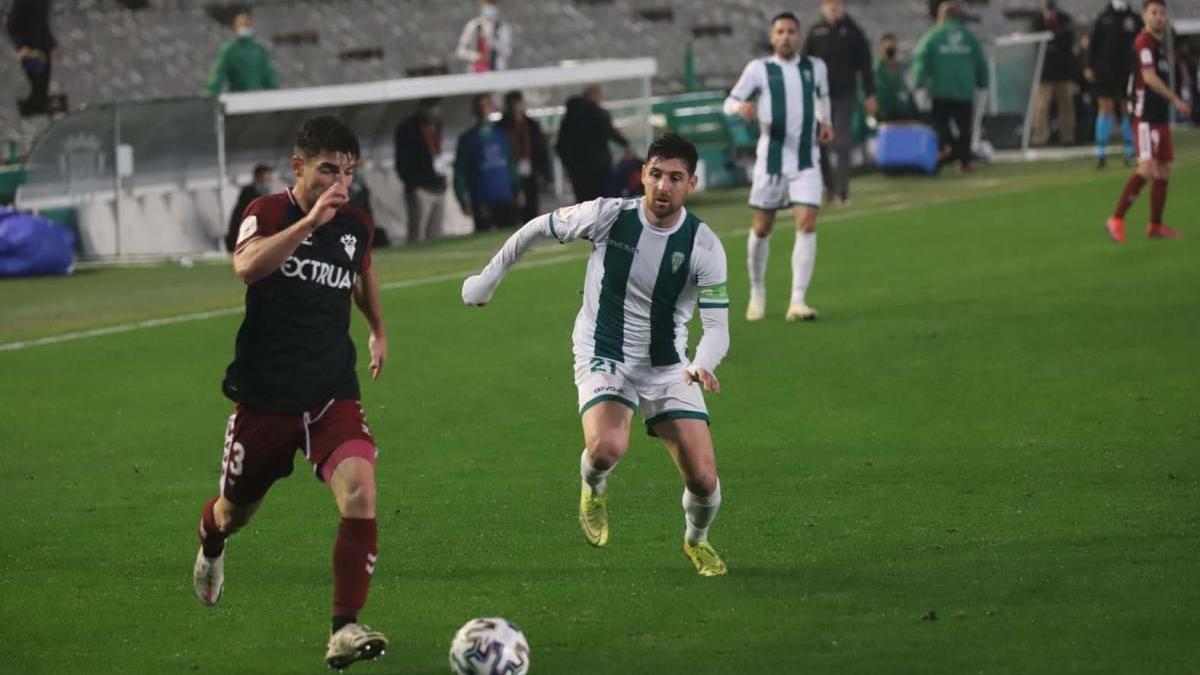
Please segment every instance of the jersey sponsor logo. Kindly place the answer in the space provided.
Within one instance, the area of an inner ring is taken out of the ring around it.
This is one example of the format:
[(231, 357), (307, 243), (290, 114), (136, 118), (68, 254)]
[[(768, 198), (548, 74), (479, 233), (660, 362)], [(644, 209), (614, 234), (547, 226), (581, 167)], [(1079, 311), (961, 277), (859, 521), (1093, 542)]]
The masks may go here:
[(253, 215), (249, 215), (243, 220), (239, 230), (237, 241), (238, 245), (242, 243), (257, 232), (257, 216)]
[(609, 245), (625, 251), (635, 256), (638, 252), (636, 247), (620, 241), (610, 239), (606, 242)]
[(1143, 48), (1140, 53), (1141, 60), (1144, 66), (1149, 66), (1154, 65), (1154, 58), (1151, 50), (1147, 48)]
[(331, 288), (342, 289), (350, 289), (355, 282), (355, 274), (350, 270), (318, 260), (301, 260), (290, 256), (279, 270), (285, 277), (294, 278)]
[(673, 274), (677, 272), (686, 260), (686, 254), (680, 251), (677, 251), (671, 254), (671, 270)]
[(357, 244), (357, 240), (355, 236), (350, 234), (346, 234), (341, 237), (340, 241), (349, 259), (353, 259)]

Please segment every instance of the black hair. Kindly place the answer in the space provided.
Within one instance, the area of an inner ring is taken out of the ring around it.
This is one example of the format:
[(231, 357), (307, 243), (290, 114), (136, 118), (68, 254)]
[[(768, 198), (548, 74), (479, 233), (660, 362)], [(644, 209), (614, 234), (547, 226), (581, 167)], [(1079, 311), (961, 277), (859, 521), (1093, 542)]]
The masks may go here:
[(1166, 0), (1146, 0), (1143, 6), (1143, 11), (1151, 5), (1156, 4), (1162, 6), (1165, 10), (1167, 6)]
[(493, 95), (490, 93), (478, 93), (471, 98), (471, 106), (472, 114), (477, 117), (481, 117), (483, 114), (483, 101), (488, 100), (492, 100)]
[(505, 109), (517, 102), (521, 102), (524, 100), (522, 92), (518, 90), (513, 90), (506, 93), (503, 98), (503, 102)]
[(323, 153), (343, 153), (357, 159), (361, 156), (360, 142), (354, 132), (340, 118), (330, 115), (323, 115), (306, 120), (297, 134), (295, 145), (296, 153), (306, 158), (310, 158)]
[(646, 158), (647, 164), (652, 158), (667, 159), (680, 159), (687, 165), (689, 174), (695, 174), (698, 161), (697, 149), (694, 144), (682, 136), (672, 132), (668, 132), (653, 142), (648, 148)]
[(267, 173), (274, 173), (274, 167), (268, 164), (263, 163), (259, 163), (254, 167), (253, 172), (254, 179), (258, 179), (262, 174)]
[(896, 41), (896, 37), (894, 33), (887, 32), (883, 34), (880, 39), (880, 43), (881, 42), (888, 40)]
[(788, 11), (782, 11), (772, 17), (769, 25), (773, 27), (776, 22), (785, 19), (794, 22), (799, 31), (801, 24), (800, 20), (794, 12)]

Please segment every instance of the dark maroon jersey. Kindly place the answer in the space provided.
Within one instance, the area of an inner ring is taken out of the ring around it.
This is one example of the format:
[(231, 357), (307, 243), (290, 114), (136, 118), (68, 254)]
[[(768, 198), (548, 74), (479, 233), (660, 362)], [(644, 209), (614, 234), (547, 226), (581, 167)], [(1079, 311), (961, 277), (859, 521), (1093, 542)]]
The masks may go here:
[(1134, 71), (1131, 77), (1134, 91), (1132, 96), (1134, 116), (1140, 121), (1149, 123), (1164, 124), (1169, 122), (1170, 101), (1148, 87), (1144, 80), (1142, 70), (1148, 68), (1153, 69), (1164, 82), (1169, 82), (1170, 66), (1161, 42), (1148, 30), (1143, 30), (1136, 38), (1134, 44)]
[[(274, 273), (248, 285), (245, 298), (245, 316), (237, 334), (234, 360), (228, 367), (222, 389), (227, 397), (252, 409), (283, 413), (299, 413), (334, 399), (358, 399), (360, 395), (356, 371), (356, 350), (349, 334), (352, 290), (356, 281), (371, 265), (370, 247), (375, 227), (369, 215), (359, 209), (342, 206), (333, 219), (313, 232)], [(236, 249), (240, 250), (252, 241), (287, 229), (304, 216), (290, 190), (254, 199), (245, 211)]]

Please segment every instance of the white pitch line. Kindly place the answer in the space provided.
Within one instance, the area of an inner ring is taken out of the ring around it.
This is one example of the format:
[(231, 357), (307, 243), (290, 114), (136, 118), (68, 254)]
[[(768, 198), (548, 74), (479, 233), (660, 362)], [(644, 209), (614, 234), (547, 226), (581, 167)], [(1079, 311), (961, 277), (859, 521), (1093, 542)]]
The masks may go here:
[[(28, 340), (0, 344), (0, 352), (21, 350), (28, 348), (74, 341), (89, 338), (117, 334), (235, 314), (244, 311), (242, 306), (147, 320)], [(873, 209), (844, 213), (825, 214), (819, 219), (823, 222), (849, 220), (896, 212), (912, 208), (945, 204), (1027, 190), (1030, 186), (1023, 186), (1013, 190), (998, 191), (982, 194), (970, 194), (959, 197), (942, 197), (919, 202), (897, 203)], [(462, 279), (477, 272), (475, 269), (391, 282), (381, 284), (381, 291), (416, 287), (452, 280)], [(587, 254), (570, 254), (549, 257), (544, 259), (524, 262), (514, 269), (527, 269), (552, 265), (585, 258)], [(733, 236), (744, 236), (744, 228), (718, 235), (723, 239)], [(1072, 184), (1095, 181), (1098, 176), (1090, 176), (1082, 180), (1068, 182)]]

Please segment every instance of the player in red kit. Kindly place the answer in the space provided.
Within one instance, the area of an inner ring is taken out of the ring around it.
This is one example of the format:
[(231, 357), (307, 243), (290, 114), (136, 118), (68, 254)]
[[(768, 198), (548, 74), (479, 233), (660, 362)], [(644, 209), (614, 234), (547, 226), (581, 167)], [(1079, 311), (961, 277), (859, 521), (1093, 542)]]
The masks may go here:
[(359, 307), (369, 327), (370, 373), (377, 379), (388, 356), (386, 333), (370, 251), (375, 227), (369, 215), (348, 205), (348, 189), (361, 156), (359, 142), (352, 130), (335, 117), (324, 116), (307, 120), (297, 135), (292, 165), (297, 180), (293, 189), (255, 199), (245, 210), (234, 253), (234, 271), (246, 284), (245, 315), (236, 339), (235, 358), (227, 370), (222, 390), (237, 406), (226, 427), (219, 493), (204, 504), (199, 529), (201, 544), (194, 566), (194, 590), (204, 605), (215, 605), (222, 595), (225, 539), (248, 523), (274, 482), (291, 474), (294, 454), (302, 450), (317, 476), (331, 491), (341, 516), (333, 551), (334, 582), (332, 620), (326, 663), (339, 670), (356, 661), (380, 657), (389, 643), (384, 635), (357, 623), (376, 563), (375, 477), (376, 445), (364, 419), (356, 371), (356, 349), (349, 335), (351, 300)]
[(1146, 0), (1142, 16), (1145, 26), (1134, 42), (1135, 69), (1132, 76), (1134, 131), (1138, 167), (1124, 187), (1113, 214), (1105, 224), (1113, 242), (1120, 243), (1125, 239), (1124, 216), (1135, 201), (1146, 182), (1151, 182), (1151, 211), (1147, 234), (1151, 239), (1177, 238), (1180, 234), (1163, 224), (1162, 219), (1167, 197), (1167, 188), (1173, 157), (1169, 119), (1171, 105), (1183, 116), (1190, 116), (1190, 106), (1173, 92), (1166, 82), (1171, 69), (1163, 43), (1167, 20), (1165, 0)]

